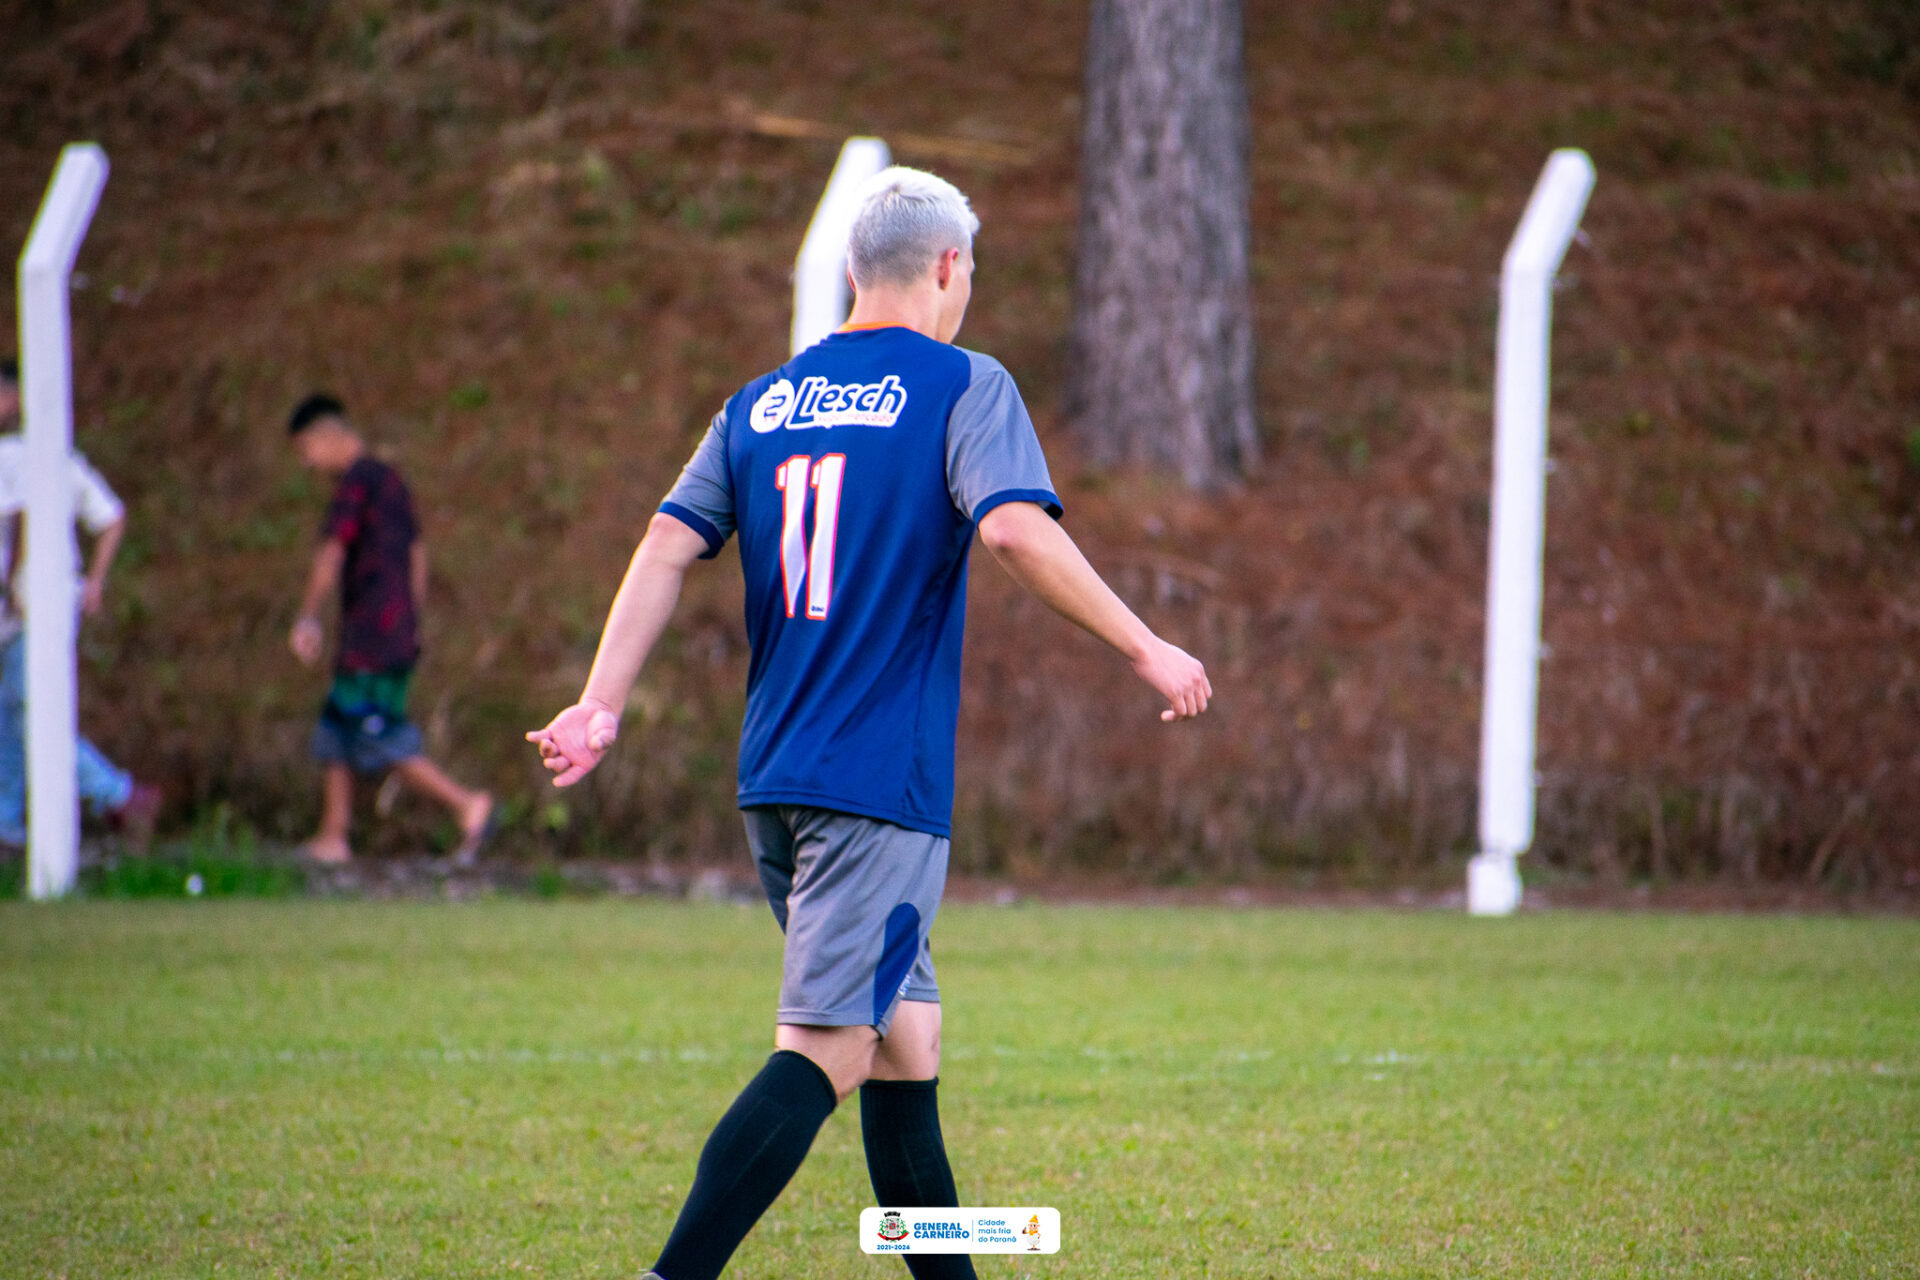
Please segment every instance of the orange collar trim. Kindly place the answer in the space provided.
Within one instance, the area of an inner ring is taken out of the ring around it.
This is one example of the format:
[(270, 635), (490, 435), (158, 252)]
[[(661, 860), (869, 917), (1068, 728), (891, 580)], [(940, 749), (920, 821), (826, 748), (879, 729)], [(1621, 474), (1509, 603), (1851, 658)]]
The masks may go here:
[(837, 333), (848, 333), (898, 327), (908, 327), (898, 322), (868, 322), (858, 324), (848, 323), (841, 326), (834, 331)]

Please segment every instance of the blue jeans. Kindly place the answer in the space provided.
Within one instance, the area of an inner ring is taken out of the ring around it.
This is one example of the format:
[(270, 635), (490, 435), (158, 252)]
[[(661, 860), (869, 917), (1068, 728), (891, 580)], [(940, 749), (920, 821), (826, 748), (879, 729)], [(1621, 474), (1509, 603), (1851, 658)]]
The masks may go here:
[[(26, 693), (24, 633), (9, 639), (0, 651), (0, 842), (21, 846), (26, 844), (26, 779), (25, 702)], [(82, 736), (76, 742), (76, 781), (79, 797), (99, 813), (116, 810), (126, 804), (132, 793), (132, 776), (116, 767)]]

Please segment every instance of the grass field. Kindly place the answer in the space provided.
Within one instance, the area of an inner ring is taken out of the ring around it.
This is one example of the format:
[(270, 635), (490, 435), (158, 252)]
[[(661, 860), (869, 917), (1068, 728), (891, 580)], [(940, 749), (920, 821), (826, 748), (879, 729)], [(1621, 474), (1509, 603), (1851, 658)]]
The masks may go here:
[[(1539, 915), (1499, 923), (1423, 914), (967, 906), (943, 912), (935, 937), (948, 1014), (943, 1104), (963, 1194), (971, 1203), (1048, 1203), (1064, 1213), (1066, 1247), (1048, 1260), (980, 1259), (982, 1275), (1159, 1276), (1910, 1276), (1920, 1272), (1920, 924), (1890, 920)], [(634, 1276), (665, 1235), (708, 1127), (766, 1054), (778, 937), (763, 909), (612, 902), (419, 905), (231, 902), (0, 907), (0, 1265), (5, 1276)], [(844, 1108), (728, 1274), (737, 1277), (904, 1276), (898, 1263), (857, 1253), (855, 1214), (868, 1200), (854, 1107)]]

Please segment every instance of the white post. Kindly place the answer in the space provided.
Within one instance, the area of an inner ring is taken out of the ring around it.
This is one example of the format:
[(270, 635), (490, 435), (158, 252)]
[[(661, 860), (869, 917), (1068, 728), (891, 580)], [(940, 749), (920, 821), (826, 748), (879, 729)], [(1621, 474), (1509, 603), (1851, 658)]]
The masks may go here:
[(794, 312), (791, 333), (791, 354), (796, 354), (831, 334), (846, 318), (851, 303), (846, 274), (846, 247), (856, 208), (854, 201), (863, 183), (889, 166), (891, 162), (888, 146), (878, 138), (856, 137), (846, 140), (800, 249), (795, 268)]
[(73, 494), (69, 474), (73, 416), (69, 300), (71, 270), (108, 176), (105, 152), (91, 143), (65, 147), (19, 262), (18, 284), (23, 416), (29, 491), (26, 508), (23, 611), (26, 625), (27, 739), (29, 798), (29, 893), (34, 900), (60, 896), (72, 890), (77, 877), (79, 820), (75, 776), (77, 725), (75, 638), (77, 627)]
[(1475, 915), (1507, 915), (1517, 908), (1521, 893), (1516, 858), (1530, 846), (1534, 829), (1537, 681), (1540, 652), (1551, 303), (1553, 280), (1577, 227), (1596, 177), (1589, 156), (1577, 149), (1560, 149), (1549, 156), (1503, 262), (1496, 365), (1494, 489), (1492, 499), (1479, 806), (1480, 851), (1468, 870), (1468, 908)]

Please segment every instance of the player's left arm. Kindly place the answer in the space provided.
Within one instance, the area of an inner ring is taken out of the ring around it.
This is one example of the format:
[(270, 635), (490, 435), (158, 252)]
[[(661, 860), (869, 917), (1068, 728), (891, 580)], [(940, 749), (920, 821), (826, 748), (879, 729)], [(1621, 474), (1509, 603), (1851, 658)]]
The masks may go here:
[(662, 634), (675, 608), (688, 567), (710, 550), (706, 537), (672, 514), (656, 513), (631, 561), (611, 609), (585, 689), (575, 705), (564, 710), (544, 728), (527, 733), (527, 740), (536, 744), (556, 786), (572, 786), (595, 767), (617, 737), (620, 716), (643, 664)]
[(1110, 645), (1128, 659), (1136, 673), (1170, 703), (1160, 718), (1169, 722), (1194, 717), (1206, 711), (1212, 690), (1201, 662), (1159, 637), (1125, 605), (1092, 567), (1070, 536), (1045, 509), (1033, 502), (1013, 501), (992, 508), (978, 523), (981, 539), (1015, 580), (1060, 615)]
[(1184, 720), (1203, 712), (1212, 693), (1203, 668), (1194, 658), (1156, 636), (1103, 581), (1055, 518), (1061, 511), (1031, 419), (1009, 373), (995, 360), (969, 351), (970, 381), (947, 418), (947, 473), (949, 492), (956, 510), (975, 519), (981, 538), (1010, 575), (1045, 604), (1126, 656), (1139, 676), (1168, 699), (1164, 721)]

